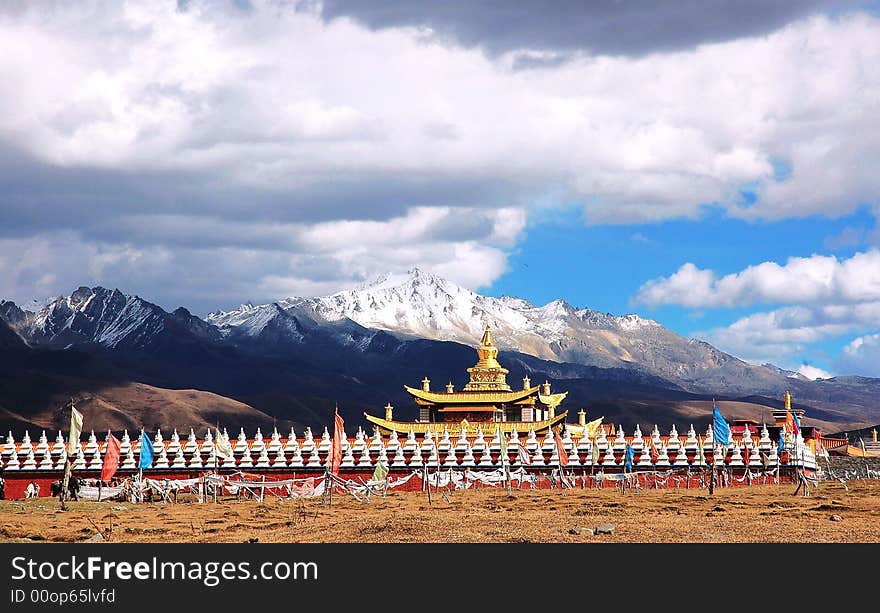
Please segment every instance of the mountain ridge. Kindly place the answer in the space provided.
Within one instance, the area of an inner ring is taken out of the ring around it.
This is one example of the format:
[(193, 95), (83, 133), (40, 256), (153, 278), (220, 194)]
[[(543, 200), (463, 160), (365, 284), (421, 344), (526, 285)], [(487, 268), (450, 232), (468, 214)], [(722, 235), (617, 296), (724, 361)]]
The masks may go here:
[[(880, 379), (841, 377), (813, 382), (772, 365), (754, 366), (696, 339), (687, 339), (635, 314), (620, 316), (575, 307), (560, 298), (539, 307), (517, 297), (488, 298), (417, 269), (408, 275), (389, 275), (353, 289), (318, 298), (288, 298), (263, 305), (246, 304), (200, 318), (181, 307), (170, 312), (142, 298), (98, 286), (77, 288), (72, 294), (44, 302), (37, 313), (0, 300), (0, 356), (25, 349), (37, 352), (37, 369), (60, 361), (50, 354), (78, 350), (97, 357), (122, 379), (174, 390), (196, 387), (239, 401), (280, 419), (313, 424), (339, 400), (381, 406), (389, 401), (408, 402), (401, 385), (419, 381), (427, 373), (444, 380), (460, 376), (471, 362), (473, 347), (487, 322), (491, 324), (512, 376), (536, 373), (562, 381), (577, 392), (569, 397), (575, 402), (594, 403), (610, 414), (639, 407), (642, 415), (653, 400), (670, 411), (684, 401), (692, 409), (707, 398), (745, 399), (746, 405), (774, 406), (788, 389), (823, 422), (853, 424), (871, 420), (880, 392)], [(514, 334), (517, 325), (527, 331), (523, 338)], [(360, 419), (360, 411), (347, 418)]]

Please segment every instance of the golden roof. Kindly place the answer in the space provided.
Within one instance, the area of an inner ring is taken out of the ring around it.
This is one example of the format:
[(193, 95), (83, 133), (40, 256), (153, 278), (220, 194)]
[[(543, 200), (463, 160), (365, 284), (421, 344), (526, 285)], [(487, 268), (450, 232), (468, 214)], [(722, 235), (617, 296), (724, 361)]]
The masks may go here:
[[(383, 419), (364, 413), (367, 420), (377, 425), (386, 434), (392, 431), (399, 433), (407, 433), (411, 428), (415, 434), (424, 435), (429, 429), (433, 435), (441, 435), (445, 427), (450, 435), (460, 435), (461, 429), (465, 427), (467, 436), (476, 436), (481, 428), (485, 435), (492, 435), (496, 428), (500, 428), (503, 433), (508, 434), (515, 430), (520, 433), (525, 433), (533, 429), (537, 434), (563, 421), (567, 415), (567, 410), (549, 419), (531, 422), (512, 421), (500, 422), (468, 422), (464, 419), (461, 423), (449, 422), (402, 422)], [(565, 427), (571, 427), (567, 423)]]
[(546, 395), (540, 394), (538, 395), (538, 399), (541, 403), (546, 405), (550, 408), (556, 407), (564, 400), (568, 393), (567, 391), (562, 393)]
[[(432, 403), (443, 404), (475, 403), (511, 403), (537, 394), (541, 386), (535, 386), (527, 389), (516, 391), (480, 391), (470, 392), (466, 391), (449, 393), (425, 391), (404, 385), (405, 390), (413, 396), (418, 399)], [(563, 396), (566, 394), (556, 394), (555, 396)]]

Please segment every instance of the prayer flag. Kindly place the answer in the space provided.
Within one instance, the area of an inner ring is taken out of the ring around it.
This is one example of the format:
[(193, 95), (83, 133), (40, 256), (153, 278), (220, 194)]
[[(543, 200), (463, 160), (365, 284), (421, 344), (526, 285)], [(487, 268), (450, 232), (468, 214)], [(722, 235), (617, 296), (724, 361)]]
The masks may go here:
[(796, 413), (792, 413), (792, 418), (793, 425), (792, 432), (796, 437), (800, 432), (800, 424), (799, 419)]
[(101, 475), (101, 481), (110, 481), (118, 467), (120, 456), (120, 442), (112, 433), (108, 433)]
[(83, 416), (71, 404), (71, 414), (69, 438), (67, 452), (68, 456), (72, 456), (76, 454), (79, 444), (83, 423)]
[(783, 434), (784, 432), (784, 427), (783, 430), (780, 430), (779, 438), (779, 442), (777, 451), (778, 457), (779, 455), (780, 457), (784, 450), (785, 446), (784, 438)]
[(141, 437), (141, 442), (139, 462), (139, 468), (141, 469), (150, 468), (153, 462), (155, 455), (153, 444), (147, 434), (142, 430)]
[(230, 460), (234, 459), (234, 454), (233, 449), (229, 441), (221, 435), (218, 428), (215, 427), (214, 446), (216, 456), (224, 460)]
[(568, 464), (568, 455), (566, 451), (561, 437), (558, 431), (555, 431), (554, 434), (560, 466), (564, 466)]
[(338, 413), (338, 407), (335, 412), (334, 425), (334, 434), (332, 443), (331, 460), (331, 472), (338, 475), (342, 457), (342, 439), (344, 435), (344, 423), (341, 417)]
[(730, 444), (730, 429), (729, 425), (724, 418), (716, 404), (713, 403), (713, 428), (714, 440), (716, 444), (721, 444), (726, 446)]
[(389, 471), (387, 464), (381, 460), (377, 460), (375, 469), (370, 481), (385, 481), (386, 478)]
[(634, 450), (631, 445), (627, 444), (625, 449), (624, 466), (624, 472), (632, 472)]
[(532, 460), (531, 456), (526, 447), (524, 443), (520, 442), (518, 449), (518, 459), (521, 464), (531, 464)]

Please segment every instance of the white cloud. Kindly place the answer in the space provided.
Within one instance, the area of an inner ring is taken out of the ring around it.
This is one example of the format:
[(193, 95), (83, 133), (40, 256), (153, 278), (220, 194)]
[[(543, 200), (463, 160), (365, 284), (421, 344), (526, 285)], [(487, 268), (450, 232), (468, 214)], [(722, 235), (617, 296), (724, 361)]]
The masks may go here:
[[(540, 193), (561, 183), (586, 202), (589, 220), (610, 223), (698, 215), (701, 204), (718, 203), (743, 216), (774, 218), (849, 211), (880, 194), (880, 178), (857, 160), (877, 156), (880, 136), (872, 129), (880, 90), (880, 21), (866, 15), (802, 20), (766, 36), (699, 46), (693, 50), (642, 57), (583, 57), (538, 71), (512, 71), (515, 53), (490, 60), (477, 51), (430, 42), (412, 28), (371, 31), (343, 18), (324, 24), (313, 10), (260, 2), (246, 15), (195, 2), (183, 13), (170, 2), (97, 3), (80, 6), (40, 6), (0, 19), (3, 41), (0, 129), (4, 139), (55, 165), (133, 169), (207, 168), (223, 179), (249, 185), (292, 188), (340, 172), (465, 172), (527, 183), (526, 193)], [(738, 207), (738, 188), (751, 181), (762, 182), (760, 201), (747, 209)], [(785, 159), (793, 168), (789, 180), (773, 182), (773, 158)], [(445, 126), (442, 137), (425, 126)]]
[[(77, 284), (105, 285), (141, 295), (171, 309), (181, 304), (202, 313), (246, 300), (265, 302), (295, 295), (308, 296), (337, 291), (389, 271), (403, 271), (416, 265), (472, 289), (488, 285), (507, 269), (507, 247), (525, 226), (525, 214), (512, 208), (490, 210), (450, 207), (439, 208), (417, 207), (387, 221), (350, 221), (309, 224), (277, 224), (253, 221), (234, 223), (218, 219), (197, 220), (171, 215), (142, 216), (114, 226), (119, 243), (92, 242), (70, 231), (43, 234), (37, 237), (0, 240), (0, 296), (20, 302), (69, 293)], [(149, 233), (152, 244), (145, 247), (142, 233)]]
[(791, 257), (783, 266), (773, 262), (765, 262), (719, 278), (712, 270), (700, 269), (692, 263), (686, 263), (674, 274), (649, 281), (642, 285), (633, 301), (648, 305), (677, 304), (693, 308), (745, 306), (762, 303), (793, 304), (816, 303), (860, 303), (880, 300), (880, 250), (874, 249), (841, 260), (833, 256)]
[(880, 377), (880, 332), (855, 338), (843, 350), (839, 360), (840, 367), (850, 373), (874, 377)]
[[(183, 13), (171, 2), (27, 3), (0, 13), (0, 154), (16, 157), (15, 188), (0, 194), (5, 235), (59, 251), (78, 235), (85, 270), (59, 263), (39, 274), (22, 272), (37, 255), (33, 249), (7, 284), (18, 297), (81, 282), (83, 277), (181, 297), (193, 288), (198, 300), (231, 299), (242, 289), (263, 292), (343, 286), (363, 275), (420, 265), (470, 286), (489, 283), (506, 269), (505, 250), (514, 247), (532, 208), (547, 197), (584, 207), (590, 223), (622, 223), (698, 217), (708, 202), (750, 219), (845, 213), (880, 196), (880, 176), (862, 161), (880, 156), (880, 132), (874, 129), (880, 98), (880, 20), (866, 14), (803, 19), (770, 34), (642, 57), (574, 56), (570, 61), (525, 71), (514, 69), (521, 49), (489, 58), (478, 50), (438, 43), (412, 27), (372, 31), (346, 18), (323, 22), (310, 3), (254, 1), (252, 11), (239, 11), (226, 4), (193, 2)], [(826, 287), (822, 271), (846, 264), (813, 258), (803, 263), (809, 282), (785, 285), (798, 262), (775, 268), (772, 263), (728, 281), (692, 266), (644, 288), (645, 304), (678, 303), (701, 307), (752, 300), (752, 294), (771, 300), (822, 300), (823, 292), (840, 292), (844, 303), (876, 290), (877, 268), (847, 273)], [(207, 260), (216, 274), (194, 284), (185, 272), (161, 280), (146, 263), (158, 261), (190, 266)], [(745, 183), (757, 185), (758, 202), (742, 208), (739, 191)], [(783, 160), (792, 170), (784, 182), (774, 181), (773, 160)], [(481, 235), (468, 222), (492, 229)]]
[(804, 363), (798, 368), (797, 372), (806, 377), (812, 380), (821, 379), (827, 379), (833, 377), (833, 375), (827, 371), (809, 364)]
[[(720, 349), (753, 363), (769, 362), (779, 365), (790, 364), (807, 351), (813, 343), (839, 338), (849, 334), (860, 333), (880, 327), (880, 301), (867, 303), (843, 305), (802, 305), (785, 307), (767, 312), (760, 312), (741, 317), (730, 325), (698, 332), (693, 335), (711, 343)], [(847, 360), (845, 351), (838, 360), (836, 371), (845, 374), (864, 371), (868, 366), (855, 359)]]

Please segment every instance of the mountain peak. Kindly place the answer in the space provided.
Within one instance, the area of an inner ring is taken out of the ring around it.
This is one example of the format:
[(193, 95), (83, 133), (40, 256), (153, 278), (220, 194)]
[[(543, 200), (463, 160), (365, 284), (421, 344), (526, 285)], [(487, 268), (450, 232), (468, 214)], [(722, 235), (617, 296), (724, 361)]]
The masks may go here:
[(336, 294), (340, 294), (348, 292), (359, 292), (375, 290), (380, 290), (425, 284), (438, 287), (451, 286), (458, 287), (457, 285), (432, 273), (423, 270), (417, 267), (409, 268), (405, 273), (395, 273), (389, 272), (378, 275), (371, 280), (356, 286), (349, 290), (342, 290)]

